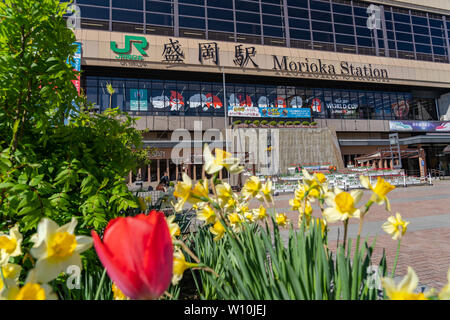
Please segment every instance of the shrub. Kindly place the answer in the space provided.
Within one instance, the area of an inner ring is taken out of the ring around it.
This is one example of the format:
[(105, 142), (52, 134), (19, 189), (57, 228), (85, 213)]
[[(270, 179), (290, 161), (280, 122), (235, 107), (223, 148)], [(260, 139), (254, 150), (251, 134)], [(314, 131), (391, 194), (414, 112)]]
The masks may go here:
[(316, 120), (315, 122), (314, 120), (313, 123), (312, 121), (310, 125), (312, 126), (316, 126), (317, 124)]
[(238, 125), (242, 123), (242, 121), (240, 120), (236, 120), (235, 122), (234, 120), (234, 125)]
[(268, 124), (272, 125), (270, 126), (274, 126), (278, 123), (276, 121), (272, 121)]
[(292, 121), (288, 121), (287, 120), (286, 125), (291, 125), (294, 123)]
[(254, 120), (253, 123), (254, 125), (259, 126), (260, 122), (259, 120)]
[(280, 126), (285, 124), (285, 122), (284, 121), (280, 121), (279, 120), (278, 125), (280, 125)]
[(302, 123), (299, 121), (294, 121), (294, 125), (299, 125)]
[(250, 124), (253, 122), (250, 120), (245, 120), (244, 123), (246, 124)]
[(307, 126), (311, 125), (310, 124), (308, 121), (304, 121), (303, 120), (302, 125)]
[(262, 120), (261, 123), (261, 125), (267, 125), (268, 123), (268, 121), (266, 120)]

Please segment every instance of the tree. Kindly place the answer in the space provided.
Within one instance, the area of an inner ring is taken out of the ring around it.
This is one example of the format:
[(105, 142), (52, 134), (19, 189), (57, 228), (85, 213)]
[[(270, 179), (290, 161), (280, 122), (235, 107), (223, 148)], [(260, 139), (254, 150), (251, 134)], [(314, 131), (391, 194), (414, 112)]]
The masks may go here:
[(116, 109), (109, 109), (102, 114), (92, 114), (85, 97), (79, 96), (72, 82), (78, 74), (65, 62), (75, 54), (75, 35), (67, 27), (63, 16), (69, 4), (61, 4), (56, 0), (4, 0), (0, 5), (0, 151), (0, 231), (19, 221), (22, 231), (33, 229), (41, 218), (46, 216), (60, 224), (67, 223), (74, 215), (80, 220), (86, 234), (93, 227), (99, 231), (108, 221), (130, 207), (137, 207), (137, 202), (126, 186), (124, 176), (146, 157), (146, 151), (142, 147), (142, 136), (133, 126), (136, 120)]

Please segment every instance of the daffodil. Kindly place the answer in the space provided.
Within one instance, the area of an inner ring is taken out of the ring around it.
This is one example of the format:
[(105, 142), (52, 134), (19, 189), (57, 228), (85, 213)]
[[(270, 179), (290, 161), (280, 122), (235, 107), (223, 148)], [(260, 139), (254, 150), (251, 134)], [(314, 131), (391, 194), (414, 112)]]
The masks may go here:
[(233, 158), (231, 154), (223, 150), (216, 148), (215, 151), (215, 158), (212, 154), (207, 144), (204, 145), (203, 155), (205, 164), (204, 165), (205, 171), (209, 174), (213, 174), (220, 171), (225, 167), (231, 174), (240, 173), (243, 169), (243, 167), (239, 165), (240, 160), (237, 158)]
[(325, 200), (330, 207), (326, 208), (323, 213), (328, 223), (332, 223), (338, 221), (344, 221), (351, 217), (359, 218), (360, 214), (360, 210), (355, 207), (359, 201), (362, 196), (363, 192), (360, 190), (354, 190), (349, 193), (336, 188), (334, 193), (329, 193), (328, 197)]
[(200, 198), (204, 198), (207, 199), (209, 198), (209, 193), (208, 182), (205, 178), (204, 180), (200, 181), (197, 182), (193, 189), (191, 193), (191, 198), (196, 198), (195, 199), (191, 199), (195, 201)]
[(382, 283), (387, 295), (390, 300), (427, 300), (426, 294), (422, 293), (415, 293), (416, 288), (418, 284), (418, 278), (416, 274), (412, 268), (408, 266), (407, 274), (397, 286), (392, 278), (382, 278)]
[(248, 179), (247, 180), (244, 185), (241, 192), (245, 199), (254, 198), (258, 195), (262, 188), (262, 186), (261, 182), (258, 177), (254, 176), (253, 176)]
[(181, 280), (186, 269), (199, 266), (197, 265), (199, 264), (191, 263), (187, 262), (184, 255), (181, 250), (175, 250), (174, 252), (173, 265), (173, 269), (172, 284), (175, 285)]
[(372, 201), (378, 204), (385, 204), (386, 211), (391, 211), (391, 208), (389, 200), (386, 195), (391, 191), (395, 189), (395, 187), (380, 177), (378, 177), (375, 187), (372, 186), (368, 177), (360, 175), (360, 179), (361, 183), (364, 188), (369, 189), (373, 191), (370, 201)]
[(205, 221), (205, 224), (210, 224), (214, 223), (216, 219), (216, 215), (215, 211), (211, 208), (209, 204), (205, 204), (201, 209), (197, 211), (197, 218), (200, 220)]
[(238, 232), (241, 230), (241, 226), (244, 221), (244, 217), (238, 213), (237, 212), (233, 212), (233, 213), (228, 214), (227, 218), (233, 230), (233, 231)]
[(22, 235), (19, 231), (19, 227), (20, 226), (16, 225), (9, 230), (9, 234), (0, 233), (0, 266), (8, 262), (10, 257), (14, 257), (18, 256), (22, 254), (21, 247), (22, 239), (23, 239)]
[(2, 290), (5, 286), (2, 279), (3, 277), (6, 283), (6, 287), (16, 284), (19, 279), (20, 273), (22, 269), (22, 267), (21, 266), (16, 264), (7, 263), (0, 267), (2, 275), (0, 277), (0, 290)]
[(267, 179), (265, 183), (262, 185), (260, 194), (256, 195), (256, 198), (260, 200), (262, 200), (261, 199), (266, 201), (269, 203), (273, 203), (272, 192), (273, 191), (272, 186), (272, 181), (268, 179)]
[(450, 267), (447, 274), (447, 277), (448, 283), (443, 287), (438, 296), (440, 300), (450, 300)]
[(51, 287), (47, 284), (40, 284), (37, 280), (36, 273), (36, 269), (29, 270), (29, 272), (24, 286), (20, 288), (17, 284), (9, 285), (8, 287), (4, 286), (0, 291), (0, 300), (57, 300), (57, 295), (53, 292)]
[(287, 217), (285, 213), (278, 213), (280, 214), (276, 214), (275, 221), (277, 225), (282, 226), (286, 226), (287, 223), (289, 223), (289, 219)]
[(130, 300), (130, 298), (125, 295), (117, 286), (113, 283), (111, 288), (113, 293), (113, 296), (114, 300)]
[(263, 205), (259, 205), (261, 206), (257, 209), (253, 209), (253, 213), (255, 217), (256, 220), (262, 220), (266, 218), (267, 217), (267, 213), (266, 209)]
[(222, 223), (218, 220), (219, 221), (216, 221), (214, 225), (209, 229), (211, 233), (215, 235), (214, 240), (215, 241), (217, 241), (221, 239), (224, 235), (226, 231)]
[(180, 236), (181, 232), (179, 225), (176, 223), (174, 221), (176, 217), (175, 215), (170, 215), (172, 216), (166, 217), (166, 221), (169, 228), (169, 229), (172, 239), (176, 239), (176, 237)]
[(299, 217), (298, 226), (300, 227), (303, 220), (304, 218), (305, 220), (307, 225), (309, 226), (311, 219), (313, 211), (313, 210), (309, 201), (307, 201), (304, 210), (302, 206), (301, 205), (298, 209), (299, 213)]
[(174, 205), (174, 208), (176, 212), (181, 212), (185, 203), (188, 201), (191, 202), (192, 186), (192, 181), (189, 176), (185, 173), (183, 173), (182, 177), (182, 181), (179, 181), (175, 187), (175, 189), (173, 193), (174, 197), (179, 198), (178, 202)]
[(35, 268), (37, 282), (46, 283), (56, 278), (61, 272), (65, 272), (68, 267), (73, 265), (82, 268), (80, 254), (92, 246), (92, 238), (87, 236), (78, 236), (74, 235), (75, 228), (77, 224), (77, 220), (73, 217), (71, 222), (60, 227), (53, 221), (47, 218), (43, 218), (39, 223), (37, 227), (37, 233), (32, 236), (31, 240), (34, 244), (31, 250), (32, 256), (37, 259)]
[(387, 233), (392, 236), (392, 240), (396, 240), (400, 238), (406, 233), (409, 222), (404, 221), (399, 213), (395, 213), (397, 214), (394, 216), (390, 216), (384, 224), (382, 225), (382, 229)]
[(326, 176), (322, 173), (321, 174), (320, 172), (316, 174), (316, 178), (319, 183), (322, 184), (326, 182), (327, 180)]

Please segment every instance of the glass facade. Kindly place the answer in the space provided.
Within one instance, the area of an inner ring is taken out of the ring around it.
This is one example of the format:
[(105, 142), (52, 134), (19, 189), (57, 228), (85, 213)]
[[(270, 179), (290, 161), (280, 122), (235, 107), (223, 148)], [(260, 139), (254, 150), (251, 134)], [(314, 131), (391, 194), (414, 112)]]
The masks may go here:
[[(417, 99), (409, 92), (394, 92), (351, 90), (324, 88), (312, 88), (278, 85), (266, 85), (235, 83), (227, 83), (225, 88), (228, 106), (295, 108), (308, 107), (312, 109), (314, 118), (376, 119), (429, 120), (438, 120), (434, 99)], [(116, 91), (112, 98), (112, 107), (118, 107), (122, 110), (141, 115), (213, 116), (224, 116), (223, 101), (223, 84), (219, 82), (179, 81), (170, 80), (118, 78), (87, 76), (84, 80), (84, 87), (88, 100), (98, 106), (100, 112), (109, 106), (110, 97), (106, 89), (106, 84), (111, 83)]]
[(379, 5), (379, 29), (368, 29), (368, 8), (371, 4), (367, 2), (343, 0), (157, 0), (74, 0), (81, 10), (82, 27), (115, 31), (166, 35), (259, 44), (294, 47), (321, 50), (441, 62), (449, 62), (450, 16), (440, 15), (384, 5)]

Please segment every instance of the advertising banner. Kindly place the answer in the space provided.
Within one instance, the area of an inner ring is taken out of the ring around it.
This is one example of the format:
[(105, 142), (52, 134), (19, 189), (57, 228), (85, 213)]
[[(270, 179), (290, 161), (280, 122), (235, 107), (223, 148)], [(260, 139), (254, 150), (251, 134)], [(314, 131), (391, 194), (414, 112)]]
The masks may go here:
[(360, 106), (356, 103), (351, 103), (348, 99), (344, 99), (338, 98), (339, 99), (335, 99), (333, 103), (331, 102), (326, 104), (328, 110), (330, 110), (331, 114), (354, 114), (358, 108)]
[(450, 122), (443, 122), (421, 121), (406, 121), (400, 120), (398, 121), (389, 121), (390, 131), (407, 132), (450, 132)]
[[(74, 56), (73, 57), (73, 62), (71, 61), (67, 61), (72, 67), (74, 71), (76, 71), (80, 72), (81, 70), (81, 59), (82, 47), (81, 43), (77, 42), (73, 43), (77, 46), (77, 50)], [(72, 81), (76, 88), (79, 94), (81, 87), (80, 76), (81, 75), (77, 76), (77, 79)]]
[(148, 109), (147, 94), (147, 90), (145, 89), (130, 89), (130, 110), (133, 111), (146, 110)]
[(252, 117), (256, 118), (260, 117), (269, 118), (311, 118), (311, 108), (275, 108), (277, 107), (269, 108), (246, 107), (228, 106), (228, 116), (247, 117)]

